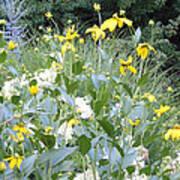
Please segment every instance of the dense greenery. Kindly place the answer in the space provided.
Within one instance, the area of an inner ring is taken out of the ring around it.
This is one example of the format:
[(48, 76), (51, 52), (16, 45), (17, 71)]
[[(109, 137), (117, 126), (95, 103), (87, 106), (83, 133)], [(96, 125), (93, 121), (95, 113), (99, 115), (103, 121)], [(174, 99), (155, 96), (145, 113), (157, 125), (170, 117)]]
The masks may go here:
[[(27, 14), (22, 18), (28, 29), (33, 34), (19, 42), (6, 40), (6, 21), (0, 20), (0, 27), (4, 33), (0, 33), (0, 143), (0, 179), (21, 179), (34, 180), (38, 179), (67, 180), (146, 180), (178, 180), (180, 176), (180, 126), (179, 121), (180, 115), (179, 92), (177, 87), (178, 75), (178, 50), (175, 43), (171, 43), (171, 38), (177, 35), (178, 27), (178, 18), (164, 22), (149, 21), (150, 18), (155, 19), (151, 15), (161, 10), (167, 6), (166, 1), (156, 1), (148, 0), (144, 3), (135, 0), (127, 1), (68, 1), (36, 1), (32, 0), (23, 5), (27, 8)], [(21, 50), (19, 61), (16, 54), (17, 48)], [(99, 2), (102, 6), (93, 3)], [(127, 12), (120, 10), (121, 9), (126, 9)], [(3, 17), (7, 18), (5, 12)], [(31, 21), (30, 17), (35, 17)]]

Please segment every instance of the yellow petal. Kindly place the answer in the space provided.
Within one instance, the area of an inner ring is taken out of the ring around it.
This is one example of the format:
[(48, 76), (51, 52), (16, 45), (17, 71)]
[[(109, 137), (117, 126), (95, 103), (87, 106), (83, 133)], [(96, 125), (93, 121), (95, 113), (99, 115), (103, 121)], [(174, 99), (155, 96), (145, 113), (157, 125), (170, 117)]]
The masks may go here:
[(101, 26), (101, 29), (104, 30), (109, 29), (110, 32), (113, 32), (115, 29), (117, 25), (117, 21), (113, 18), (111, 18), (105, 21), (104, 22)]
[(20, 156), (17, 160), (17, 166), (19, 170), (20, 168), (20, 166), (23, 160)]
[(120, 66), (120, 71), (122, 75), (123, 75), (127, 74), (125, 72), (126, 68), (122, 66)]
[(126, 18), (122, 18), (122, 21), (130, 27), (132, 26), (132, 21)]
[(136, 69), (132, 66), (128, 66), (127, 69), (131, 71), (132, 73), (136, 74), (137, 73)]
[(14, 167), (15, 167), (17, 163), (17, 159), (15, 158), (13, 158), (10, 162), (9, 167), (11, 168), (9, 169), (14, 169)]

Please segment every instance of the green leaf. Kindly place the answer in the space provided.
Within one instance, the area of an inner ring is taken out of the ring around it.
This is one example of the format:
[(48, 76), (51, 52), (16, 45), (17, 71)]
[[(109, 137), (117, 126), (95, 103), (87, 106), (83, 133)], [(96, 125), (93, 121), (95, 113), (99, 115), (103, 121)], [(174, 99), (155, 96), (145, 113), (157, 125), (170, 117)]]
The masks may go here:
[(6, 41), (3, 40), (3, 34), (4, 33), (0, 32), (0, 48), (2, 48), (7, 44)]
[(61, 162), (62, 161), (78, 149), (77, 147), (69, 147), (65, 148), (64, 147), (57, 149), (53, 149), (40, 155), (40, 157), (39, 157), (37, 162), (40, 164), (44, 164), (45, 162), (50, 161), (52, 162), (52, 166), (54, 166)]
[(89, 138), (84, 135), (83, 135), (79, 137), (78, 140), (79, 148), (81, 153), (84, 155), (87, 153), (88, 153), (89, 149), (90, 151), (91, 146), (91, 142)]
[(76, 75), (80, 74), (82, 71), (82, 67), (84, 64), (85, 63), (79, 61), (72, 64), (72, 72)]
[(107, 140), (109, 141), (107, 142), (110, 142), (115, 148), (116, 146), (117, 151), (118, 150), (122, 157), (124, 157), (124, 152), (122, 148), (121, 148), (119, 144), (118, 144), (114, 141)]
[(23, 172), (23, 174), (27, 176), (31, 174), (34, 169), (34, 164), (37, 157), (36, 153), (35, 155), (33, 155), (29, 157), (24, 160), (23, 161), (20, 168), (21, 172)]
[(19, 96), (14, 95), (14, 96), (11, 97), (11, 102), (16, 105), (18, 105), (20, 101), (21, 97)]
[(5, 101), (4, 100), (3, 96), (0, 96), (0, 102), (1, 104)]
[(131, 90), (128, 85), (124, 83), (119, 83), (122, 84), (123, 88), (124, 88), (131, 98), (133, 98), (133, 94)]
[(98, 120), (98, 122), (100, 125), (108, 135), (109, 136), (112, 138), (114, 137), (115, 133), (114, 129), (115, 129), (113, 125), (108, 121), (104, 119), (102, 120)]
[(137, 84), (139, 87), (144, 86), (148, 81), (149, 83), (149, 72), (145, 74), (141, 76), (142, 77), (138, 80), (138, 84)]
[(55, 136), (53, 135), (49, 135), (51, 134), (47, 135), (41, 134), (40, 137), (40, 139), (48, 149), (52, 149), (50, 148), (54, 147), (56, 140)]
[(29, 86), (32, 86), (37, 85), (37, 80), (33, 79), (35, 80), (30, 81)]
[(142, 174), (146, 174), (148, 177), (151, 173), (151, 168), (152, 167), (148, 166), (143, 168), (140, 170), (140, 176)]
[(93, 74), (92, 73), (91, 79), (95, 88), (97, 89), (95, 90), (98, 90), (100, 86), (100, 83), (97, 77), (97, 75)]
[(122, 164), (122, 168), (124, 169), (131, 165), (131, 164), (134, 160), (135, 159), (137, 158), (138, 154), (134, 148), (130, 148), (127, 153), (126, 153)]
[(7, 52), (6, 51), (2, 51), (2, 53), (0, 49), (0, 64), (5, 62), (5, 61), (7, 57)]
[(126, 169), (130, 175), (135, 171), (135, 166), (130, 166), (126, 168)]

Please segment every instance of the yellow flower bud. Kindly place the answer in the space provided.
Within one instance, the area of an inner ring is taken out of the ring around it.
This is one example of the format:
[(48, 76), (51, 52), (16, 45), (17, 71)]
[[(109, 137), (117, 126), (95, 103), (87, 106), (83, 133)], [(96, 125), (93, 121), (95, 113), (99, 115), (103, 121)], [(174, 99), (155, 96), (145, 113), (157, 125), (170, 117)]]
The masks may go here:
[(100, 8), (100, 4), (94, 3), (94, 5), (93, 6), (95, 11), (100, 11), (101, 7)]
[(120, 14), (121, 16), (125, 15), (125, 10), (120, 10)]
[(149, 25), (154, 26), (154, 24), (155, 24), (153, 20), (150, 20), (149, 23)]

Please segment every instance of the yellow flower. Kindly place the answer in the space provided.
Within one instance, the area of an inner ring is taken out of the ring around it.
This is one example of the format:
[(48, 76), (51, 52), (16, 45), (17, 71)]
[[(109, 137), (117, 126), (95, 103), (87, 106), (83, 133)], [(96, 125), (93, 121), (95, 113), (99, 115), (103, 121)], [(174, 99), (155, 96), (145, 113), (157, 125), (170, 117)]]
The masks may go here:
[(126, 66), (131, 64), (133, 60), (133, 57), (131, 55), (128, 59), (128, 61), (124, 61), (123, 59), (120, 59), (120, 63), (123, 65), (127, 65)]
[(49, 126), (45, 128), (45, 132), (48, 133), (54, 129), (53, 127)]
[(79, 37), (78, 31), (75, 31), (75, 25), (73, 24), (72, 26), (66, 29), (66, 35), (65, 40), (72, 40), (76, 38), (77, 37)]
[(170, 85), (167, 89), (168, 92), (173, 92), (172, 86), (171, 88)]
[(165, 135), (165, 140), (168, 141), (171, 136), (172, 140), (172, 141), (179, 140), (180, 138), (180, 125), (176, 125), (172, 128), (174, 129), (169, 129)]
[(85, 70), (89, 67), (87, 66), (82, 66), (82, 69)]
[(141, 120), (135, 120), (135, 122), (133, 122), (130, 118), (129, 120), (129, 124), (134, 127), (138, 125), (140, 121)]
[(125, 10), (120, 10), (120, 14), (121, 16), (125, 15)]
[(19, 44), (12, 41), (11, 40), (8, 44), (8, 49), (11, 50), (15, 49), (18, 45)]
[(132, 21), (128, 19), (123, 17), (124, 18), (119, 18), (117, 14), (118, 13), (115, 13), (112, 18), (110, 18), (104, 21), (105, 22), (101, 25), (101, 29), (104, 30), (109, 29), (110, 32), (112, 32), (116, 29), (117, 25), (119, 28), (122, 28), (124, 23), (128, 25), (130, 28), (132, 25)]
[(146, 58), (148, 55), (148, 50), (152, 50), (155, 54), (156, 52), (156, 50), (148, 43), (141, 43), (143, 44), (139, 44), (139, 45), (136, 50), (137, 50), (137, 55), (141, 57), (142, 60), (146, 59)]
[(24, 126), (25, 125), (21, 123), (17, 125), (12, 128), (14, 131), (19, 131), (20, 133), (27, 134), (31, 134), (31, 132)]
[(91, 33), (91, 35), (94, 41), (97, 41), (99, 38), (104, 39), (106, 35), (104, 31), (96, 25), (95, 25), (92, 27), (87, 29), (85, 33), (88, 34), (86, 33)]
[(149, 25), (154, 26), (154, 22), (155, 21), (151, 20), (149, 21)]
[(6, 168), (7, 168), (5, 163), (4, 162), (0, 162), (0, 172), (6, 170)]
[(84, 39), (82, 38), (80, 38), (79, 41), (80, 44), (84, 44)]
[(61, 44), (65, 39), (65, 37), (61, 35), (54, 35), (55, 38), (59, 38), (58, 39), (60, 42)]
[(4, 25), (8, 22), (6, 20), (2, 19), (0, 21), (0, 25)]
[(125, 75), (126, 74), (126, 70), (128, 70), (135, 74), (137, 73), (136, 69), (132, 66), (129, 64), (131, 64), (133, 60), (133, 59), (131, 55), (128, 59), (128, 61), (124, 61), (123, 59), (120, 59), (120, 62), (122, 66), (120, 66), (120, 71), (122, 75)]
[(94, 3), (94, 5), (93, 6), (95, 11), (100, 11), (101, 7), (100, 8), (100, 4)]
[(168, 111), (169, 109), (170, 111), (170, 106), (164, 105), (166, 106), (160, 105), (160, 108), (158, 109), (153, 109), (154, 111), (157, 115), (159, 117), (164, 113)]
[(61, 53), (64, 54), (65, 54), (67, 50), (72, 50), (70, 51), (75, 52), (76, 49), (75, 49), (74, 45), (67, 41), (68, 42), (65, 42), (61, 49)]
[(31, 95), (36, 95), (38, 92), (38, 86), (36, 85), (32, 85), (34, 86), (29, 87), (29, 91)]
[(10, 161), (9, 167), (11, 168), (9, 169), (14, 169), (16, 165), (17, 166), (19, 170), (20, 168), (20, 166), (24, 158), (23, 156), (18, 156), (20, 155), (15, 154), (15, 156), (10, 156), (10, 157), (5, 159), (5, 161)]
[(51, 27), (47, 27), (46, 29), (48, 33), (51, 33), (52, 31)]
[(52, 12), (49, 12), (45, 13), (45, 16), (49, 19), (50, 19), (54, 16), (50, 13)]
[(81, 114), (82, 112), (81, 108), (80, 110), (79, 108), (77, 111), (78, 114)]
[(153, 95), (149, 93), (145, 93), (142, 97), (143, 98), (147, 98), (148, 99), (150, 103), (157, 101), (154, 95)]
[[(23, 142), (24, 140), (24, 135), (27, 134), (32, 134), (31, 131), (30, 132), (27, 128), (26, 129), (22, 123), (20, 124), (19, 124), (13, 127), (12, 130), (17, 131), (16, 136), (18, 137), (13, 136), (15, 135), (10, 134), (10, 136), (15, 142), (20, 143), (18, 142)], [(29, 137), (28, 135), (27, 138)]]
[(80, 124), (79, 121), (74, 118), (73, 118), (68, 122), (68, 126), (72, 126), (71, 127), (75, 125), (75, 124), (78, 125)]
[(52, 63), (52, 67), (56, 69), (58, 71), (63, 70), (63, 66), (61, 64), (54, 61)]

